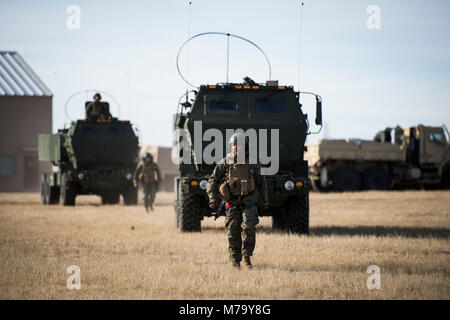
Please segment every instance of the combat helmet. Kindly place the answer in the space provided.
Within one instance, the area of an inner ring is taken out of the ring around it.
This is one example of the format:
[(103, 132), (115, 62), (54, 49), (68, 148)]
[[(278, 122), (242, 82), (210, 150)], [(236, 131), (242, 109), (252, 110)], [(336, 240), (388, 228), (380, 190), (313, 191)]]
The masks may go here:
[(144, 160), (147, 158), (151, 158), (149, 159), (153, 160), (153, 157), (151, 153), (150, 152), (146, 152), (144, 156), (141, 158)]

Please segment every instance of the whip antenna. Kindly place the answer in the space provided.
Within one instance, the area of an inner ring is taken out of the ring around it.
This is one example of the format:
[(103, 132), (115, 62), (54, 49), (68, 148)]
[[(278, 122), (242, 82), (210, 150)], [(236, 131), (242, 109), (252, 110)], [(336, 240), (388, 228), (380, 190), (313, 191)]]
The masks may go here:
[(228, 85), (229, 81), (229, 49), (230, 35), (231, 34), (227, 33), (227, 69), (226, 82)]
[(299, 92), (300, 90), (300, 80), (301, 58), (302, 40), (303, 21), (303, 12), (304, 4), (305, 3), (301, 2), (301, 15), (299, 31), (299, 38), (298, 57), (298, 61), (297, 80), (297, 85)]
[[(192, 1), (189, 1), (188, 8), (188, 17), (187, 34), (187, 38), (190, 38), (191, 34), (191, 13)], [(186, 50), (186, 77), (190, 76), (189, 75), (189, 57), (190, 59), (189, 52), (189, 45), (188, 43)]]
[(270, 62), (267, 56), (263, 50), (257, 45), (253, 42), (243, 37), (236, 35), (228, 33), (218, 32), (203, 32), (205, 33), (200, 33), (190, 37), (180, 47), (176, 57), (176, 64), (177, 70), (180, 76), (185, 83), (192, 87), (197, 88), (197, 86), (188, 81), (187, 77), (182, 74), (179, 63), (179, 59), (182, 51), (185, 46), (192, 40), (199, 37), (207, 35), (214, 35), (227, 36), (228, 40), (227, 45), (227, 81), (228, 83), (229, 53), (229, 38), (232, 37), (237, 39), (242, 40), (254, 46), (264, 57), (266, 61), (268, 69), (268, 80), (271, 80), (271, 67)]

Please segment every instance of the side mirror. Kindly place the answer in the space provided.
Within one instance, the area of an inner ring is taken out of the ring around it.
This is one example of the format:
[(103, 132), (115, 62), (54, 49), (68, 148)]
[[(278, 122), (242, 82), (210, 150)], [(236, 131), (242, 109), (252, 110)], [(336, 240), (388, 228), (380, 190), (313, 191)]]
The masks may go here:
[(322, 103), (321, 99), (317, 96), (316, 97), (316, 117), (315, 121), (316, 125), (322, 125)]

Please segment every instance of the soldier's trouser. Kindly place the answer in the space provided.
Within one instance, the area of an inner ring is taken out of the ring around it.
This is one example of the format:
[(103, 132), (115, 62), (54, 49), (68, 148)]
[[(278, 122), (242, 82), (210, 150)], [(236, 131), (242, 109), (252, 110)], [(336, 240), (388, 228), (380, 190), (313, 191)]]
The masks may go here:
[(156, 184), (154, 183), (145, 183), (143, 184), (144, 200), (144, 206), (147, 207), (152, 206), (155, 200), (156, 192), (157, 191)]
[(225, 225), (227, 228), (227, 233), (229, 244), (229, 248), (230, 258), (235, 261), (241, 261), (242, 255), (252, 256), (255, 247), (256, 239), (256, 226), (259, 222), (257, 209), (256, 205), (253, 204), (248, 206), (240, 205), (230, 205), (226, 212)]

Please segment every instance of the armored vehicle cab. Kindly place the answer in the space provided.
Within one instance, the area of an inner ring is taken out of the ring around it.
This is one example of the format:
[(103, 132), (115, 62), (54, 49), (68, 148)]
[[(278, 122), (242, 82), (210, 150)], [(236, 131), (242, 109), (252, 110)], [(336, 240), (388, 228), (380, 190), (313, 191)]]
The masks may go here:
[(39, 160), (50, 162), (58, 168), (57, 172), (43, 174), (41, 178), (41, 196), (43, 204), (53, 204), (58, 202), (60, 198), (63, 205), (74, 205), (76, 196), (86, 194), (100, 195), (103, 204), (113, 204), (118, 203), (122, 194), (125, 205), (137, 204), (137, 190), (132, 184), (133, 172), (137, 164), (138, 148), (138, 139), (129, 121), (121, 121), (114, 117), (109, 120), (99, 119), (93, 123), (86, 120), (80, 120), (72, 122), (69, 128), (61, 129), (55, 134), (40, 134), (38, 143), (39, 155)]
[[(174, 116), (174, 130), (184, 132), (189, 136), (188, 141), (189, 147), (179, 151), (183, 159), (179, 166), (180, 175), (175, 182), (176, 193), (175, 206), (175, 224), (182, 231), (201, 231), (201, 220), (214, 214), (208, 206), (208, 197), (206, 191), (208, 178), (216, 165), (200, 158), (198, 150), (208, 150), (208, 146), (211, 142), (211, 129), (222, 134), (223, 156), (225, 156), (228, 139), (236, 129), (242, 129), (245, 135), (251, 135), (250, 131), (255, 130), (258, 138), (258, 156), (263, 142), (267, 144), (267, 149), (279, 164), (277, 172), (266, 176), (269, 193), (270, 209), (258, 212), (260, 216), (272, 216), (273, 227), (279, 229), (298, 234), (309, 232), (309, 193), (311, 186), (308, 176), (308, 164), (303, 158), (306, 137), (309, 130), (307, 115), (302, 112), (302, 106), (299, 101), (300, 93), (288, 86), (279, 86), (277, 81), (269, 81), (265, 84), (257, 84), (247, 77), (244, 83), (232, 84), (202, 85), (196, 92), (192, 103), (187, 100), (181, 104), (181, 110)], [(321, 124), (321, 99), (316, 94), (317, 108), (316, 124)], [(173, 139), (179, 149), (181, 137)], [(266, 164), (259, 159), (263, 166), (267, 168), (272, 164)], [(276, 135), (278, 129), (278, 139), (272, 139), (272, 135)], [(266, 141), (260, 139), (266, 133)], [(189, 152), (189, 157), (182, 153)], [(216, 157), (215, 163), (221, 158)]]

